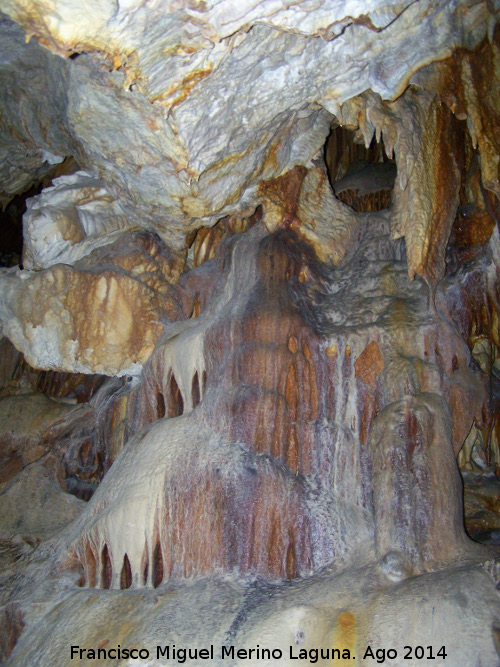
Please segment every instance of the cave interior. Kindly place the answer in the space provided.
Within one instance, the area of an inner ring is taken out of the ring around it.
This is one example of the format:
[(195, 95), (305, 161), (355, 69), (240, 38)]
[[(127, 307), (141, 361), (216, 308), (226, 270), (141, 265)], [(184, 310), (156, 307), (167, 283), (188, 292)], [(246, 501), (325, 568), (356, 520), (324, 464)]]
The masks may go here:
[(497, 0), (422, 0), (414, 2), (327, 0), (274, 3), (266, 0), (140, 1), (0, 0), (0, 663), (14, 667), (66, 665), (220, 665), (375, 664), (499, 667), (500, 659), (500, 5)]

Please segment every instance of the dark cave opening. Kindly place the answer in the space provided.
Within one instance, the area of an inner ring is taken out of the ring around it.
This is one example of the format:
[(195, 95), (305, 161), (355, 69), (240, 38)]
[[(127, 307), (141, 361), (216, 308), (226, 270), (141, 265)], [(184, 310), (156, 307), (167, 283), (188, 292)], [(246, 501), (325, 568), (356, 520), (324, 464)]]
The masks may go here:
[(196, 371), (193, 377), (192, 384), (192, 398), (193, 410), (200, 402), (200, 385), (199, 381), (198, 372)]
[(62, 162), (49, 169), (45, 175), (32, 183), (27, 190), (14, 196), (0, 208), (0, 267), (9, 267), (18, 266), (22, 269), (23, 243), (23, 217), (27, 209), (27, 200), (40, 194), (42, 190), (51, 186), (54, 179), (60, 176), (76, 172), (80, 167), (72, 157), (68, 157)]
[(181, 392), (177, 383), (174, 375), (171, 373), (170, 384), (170, 393), (168, 403), (168, 416), (169, 418), (181, 416), (184, 411), (184, 404)]
[(102, 550), (101, 557), (101, 561), (102, 565), (101, 570), (101, 585), (103, 589), (110, 589), (112, 582), (112, 564), (107, 545), (105, 544)]
[(132, 585), (132, 574), (130, 562), (127, 554), (125, 554), (124, 559), (120, 580), (120, 589), (129, 589)]
[(324, 156), (331, 185), (336, 197), (343, 202), (358, 212), (377, 211), (388, 207), (391, 201), (392, 192), (397, 172), (396, 162), (386, 154), (383, 142), (378, 142), (373, 138), (367, 149), (363, 140), (357, 133), (342, 126), (338, 125), (332, 128), (324, 147)]

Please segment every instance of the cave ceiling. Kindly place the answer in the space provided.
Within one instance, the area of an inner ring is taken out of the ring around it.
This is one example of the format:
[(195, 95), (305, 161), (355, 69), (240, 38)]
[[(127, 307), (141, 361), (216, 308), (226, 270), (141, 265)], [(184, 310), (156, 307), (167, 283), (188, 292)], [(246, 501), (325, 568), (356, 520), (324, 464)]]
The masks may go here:
[[(28, 332), (20, 311), (44, 276), (25, 273), (30, 270), (53, 272), (56, 262), (71, 265), (97, 248), (114, 243), (122, 233), (142, 229), (157, 234), (172, 254), (181, 257), (197, 229), (212, 226), (225, 216), (247, 217), (263, 204), (263, 221), (269, 231), (292, 224), (313, 246), (321, 259), (338, 264), (351, 244), (357, 223), (350, 211), (338, 203), (321, 174), (325, 141), (335, 125), (350, 129), (368, 148), (374, 136), (397, 165), (391, 222), (392, 236), (406, 238), (409, 276), (419, 275), (432, 283), (443, 276), (445, 250), (459, 203), (460, 176), (464, 161), (460, 121), (466, 121), (472, 146), (479, 146), (483, 187), (498, 196), (499, 102), (487, 80), (498, 80), (498, 45), (495, 35), (496, 11), (492, 3), (453, 2), (363, 3), (335, 2), (261, 3), (204, 2), (92, 3), (76, 10), (71, 2), (4, 2), (0, 5), (3, 57), (1, 65), (0, 178), (4, 205), (59, 163), (73, 157), (83, 173), (64, 178), (32, 204), (24, 224), (24, 273), (6, 276), (0, 312), (6, 332), (37, 366), (111, 373), (138, 373), (157, 338), (155, 294), (134, 295), (145, 307), (144, 346), (128, 342), (135, 350), (107, 363), (80, 354), (78, 340), (72, 352), (63, 339), (75, 340), (73, 331), (51, 344), (41, 317), (32, 316)], [(279, 200), (286, 198), (286, 176), (302, 166), (312, 171), (299, 187), (299, 208), (290, 215)], [(81, 279), (79, 272), (63, 279), (61, 284)], [(311, 187), (317, 194), (312, 214), (311, 205)]]

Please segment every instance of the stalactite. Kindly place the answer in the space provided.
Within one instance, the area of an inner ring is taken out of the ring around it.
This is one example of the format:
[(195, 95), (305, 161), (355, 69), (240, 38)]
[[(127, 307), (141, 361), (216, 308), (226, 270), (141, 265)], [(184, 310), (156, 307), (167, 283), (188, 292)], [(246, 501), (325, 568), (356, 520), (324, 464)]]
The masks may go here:
[[(293, 571), (298, 576), (334, 557), (340, 566), (353, 546), (350, 535), (356, 530), (360, 539), (369, 539), (371, 511), (377, 526), (378, 512), (386, 513), (377, 490), (372, 500), (371, 489), (385, 460), (369, 453), (379, 451), (373, 424), (392, 462), (399, 445), (386, 435), (386, 420), (395, 421), (399, 411), (387, 406), (423, 401), (428, 392), (457, 391), (460, 374), (470, 383), (473, 373), (464, 368), (465, 353), (458, 342), (440, 342), (447, 325), (432, 324), (427, 340), (413, 341), (404, 334), (412, 320), (405, 300), (394, 291), (396, 283), (405, 291), (410, 285), (402, 262), (398, 279), (379, 282), (387, 292), (380, 305), (390, 323), (390, 334), (361, 322), (347, 336), (335, 320), (319, 325), (332, 331), (327, 337), (319, 333), (316, 321), (300, 300), (339, 281), (351, 286), (349, 275), (320, 273), (314, 255), (300, 252), (306, 247), (294, 231), (279, 231), (262, 242), (263, 228), (257, 227), (232, 245), (232, 258), (225, 266), (232, 280), (223, 277), (212, 308), (195, 321), (190, 320), (160, 344), (147, 367), (145, 386), (135, 393), (135, 401), (146, 401), (148, 387), (170, 386), (165, 405), (171, 411), (139, 438), (137, 445), (126, 448), (110, 470), (75, 538), (75, 548), (85, 568), (86, 542), (108, 546), (113, 573), (121, 571), (125, 553), (130, 561), (132, 586), (140, 586), (145, 577), (145, 549), (148, 585), (155, 586), (161, 561), (162, 579), (199, 576), (220, 569), (280, 579)], [(142, 492), (132, 483), (130, 499), (111, 500), (118, 481), (140, 451), (158, 475), (147, 505), (141, 505)], [(400, 436), (405, 457), (420, 459), (421, 446), (432, 447), (437, 427), (409, 416), (408, 429)], [(424, 483), (432, 471), (443, 468), (424, 459), (416, 468), (415, 507), (430, 508), (440, 502), (433, 487)], [(147, 526), (145, 542), (119, 538), (112, 528), (126, 505)], [(418, 526), (401, 535), (417, 570), (438, 561), (424, 537), (417, 539)], [(387, 227), (383, 217), (367, 236), (363, 247), (368, 257), (399, 257), (393, 245), (379, 240)], [(461, 544), (455, 517), (449, 532), (441, 535), (452, 551)], [(196, 457), (185, 463), (173, 443), (182, 441), (195, 447)], [(196, 388), (207, 365), (204, 356), (211, 358), (205, 389), (197, 404)], [(231, 477), (219, 467), (216, 451), (233, 458)], [(325, 509), (341, 501), (355, 520), (349, 527), (343, 514)], [(165, 462), (158, 466), (156, 448), (159, 441), (168, 443)], [(423, 306), (426, 299), (419, 285), (411, 287), (415, 300)], [(377, 536), (380, 554), (394, 539)], [(451, 469), (453, 456), (445, 453), (446, 469)], [(192, 438), (202, 422), (206, 434)], [(351, 287), (344, 295), (349, 304), (354, 297)], [(360, 285), (357, 299), (369, 298)], [(180, 474), (189, 475), (189, 486), (176, 476)], [(397, 510), (394, 530), (400, 535)], [(460, 398), (450, 408), (460, 411)], [(384, 476), (379, 488), (386, 489), (388, 482)], [(399, 384), (393, 382), (394, 372), (401, 378)], [(250, 455), (252, 463), (243, 464), (244, 457)], [(475, 408), (472, 401), (466, 420)], [(298, 278), (306, 272), (307, 282)]]

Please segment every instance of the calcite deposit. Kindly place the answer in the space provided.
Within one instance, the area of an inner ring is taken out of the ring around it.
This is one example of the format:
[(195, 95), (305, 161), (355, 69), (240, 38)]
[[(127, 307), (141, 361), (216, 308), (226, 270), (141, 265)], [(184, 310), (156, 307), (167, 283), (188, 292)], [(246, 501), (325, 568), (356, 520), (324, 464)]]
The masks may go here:
[(500, 7), (494, 0), (417, 2), (326, 0), (278, 3), (267, 0), (139, 1), (0, 0), (0, 192), (2, 237), (0, 277), (0, 663), (13, 667), (67, 665), (366, 665), (500, 666), (500, 92)]

